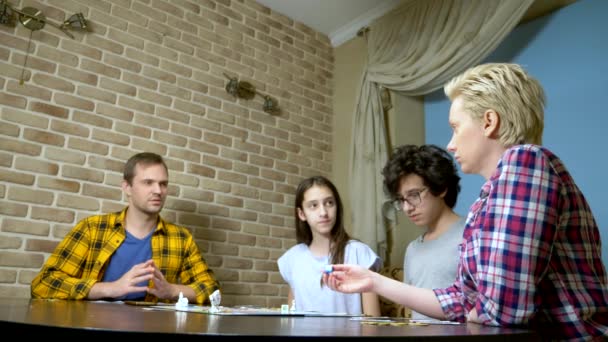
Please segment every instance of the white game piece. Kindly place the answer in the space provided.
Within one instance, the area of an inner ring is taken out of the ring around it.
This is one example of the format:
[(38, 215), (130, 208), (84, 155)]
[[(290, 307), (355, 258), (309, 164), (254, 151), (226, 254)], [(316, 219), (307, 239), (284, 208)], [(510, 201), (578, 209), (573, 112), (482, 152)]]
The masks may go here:
[(295, 311), (296, 309), (295, 304), (295, 300), (296, 299), (292, 300), (291, 306), (289, 310), (291, 311)]
[(288, 313), (290, 308), (288, 304), (282, 304), (281, 307), (281, 313), (284, 314)]
[(330, 264), (326, 265), (325, 265), (324, 269), (324, 273), (329, 274), (332, 272), (333, 272), (333, 266)]
[(211, 304), (210, 312), (212, 312), (212, 313), (221, 311), (220, 306), (221, 298), (221, 294), (219, 290), (216, 290), (209, 296)]
[(188, 305), (188, 301), (187, 297), (184, 297), (182, 291), (181, 293), (180, 291), (178, 300), (175, 304), (176, 309), (179, 310), (183, 310), (187, 309)]

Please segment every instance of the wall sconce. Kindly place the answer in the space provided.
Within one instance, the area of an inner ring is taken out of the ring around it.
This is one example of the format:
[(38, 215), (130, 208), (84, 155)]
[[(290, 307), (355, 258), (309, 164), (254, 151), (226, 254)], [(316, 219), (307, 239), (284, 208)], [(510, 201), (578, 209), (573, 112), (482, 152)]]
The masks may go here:
[(60, 25), (49, 21), (39, 9), (32, 7), (25, 7), (21, 9), (18, 9), (9, 4), (6, 0), (0, 0), (0, 23), (9, 26), (15, 26), (15, 17), (18, 16), (19, 22), (28, 29), (30, 30), (30, 35), (22, 72), (21, 77), (20, 84), (23, 84), (23, 78), (25, 67), (29, 53), (31, 40), (33, 31), (41, 30), (47, 24), (48, 24), (58, 29), (71, 38), (74, 39), (74, 35), (68, 29), (85, 30), (88, 28), (88, 24), (82, 13), (76, 13), (71, 16)]
[(263, 94), (256, 90), (255, 86), (248, 82), (244, 81), (239, 81), (236, 77), (232, 78), (224, 73), (224, 74), (229, 80), (225, 88), (228, 93), (238, 98), (242, 98), (248, 100), (253, 99), (256, 94), (260, 96), (264, 99), (263, 107), (262, 108), (264, 112), (274, 115), (280, 114), (280, 110), (278, 106), (278, 102), (273, 98), (268, 95)]

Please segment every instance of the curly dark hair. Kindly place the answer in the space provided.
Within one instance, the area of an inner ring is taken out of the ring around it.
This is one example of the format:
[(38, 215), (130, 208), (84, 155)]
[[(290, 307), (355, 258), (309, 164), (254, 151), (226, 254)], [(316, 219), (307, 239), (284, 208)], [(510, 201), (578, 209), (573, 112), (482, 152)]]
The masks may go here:
[(402, 178), (411, 174), (415, 174), (421, 177), (431, 193), (435, 196), (439, 196), (442, 192), (447, 191), (444, 200), (447, 206), (451, 208), (455, 206), (460, 188), (459, 182), (460, 178), (452, 157), (446, 150), (434, 145), (427, 144), (425, 145), (403, 145), (396, 148), (384, 167), (382, 171), (384, 178), (384, 186), (385, 190), (391, 197), (395, 198), (399, 196), (399, 187)]

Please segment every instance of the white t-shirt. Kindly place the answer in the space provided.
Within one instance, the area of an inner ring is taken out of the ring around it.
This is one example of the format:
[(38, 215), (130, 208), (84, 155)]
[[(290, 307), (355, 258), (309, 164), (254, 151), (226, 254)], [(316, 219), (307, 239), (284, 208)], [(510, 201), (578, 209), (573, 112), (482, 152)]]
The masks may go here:
[[(333, 313), (362, 314), (361, 293), (346, 294), (331, 290), (326, 286), (321, 286), (320, 281), (324, 267), (331, 262), (329, 256), (315, 257), (310, 251), (306, 244), (301, 243), (292, 247), (278, 259), (278, 267), (283, 278), (289, 285), (293, 293), (295, 301), (295, 310), (300, 311), (309, 311)], [(375, 271), (380, 269), (382, 261), (370, 247), (358, 240), (350, 240), (346, 246), (344, 264), (357, 264)]]

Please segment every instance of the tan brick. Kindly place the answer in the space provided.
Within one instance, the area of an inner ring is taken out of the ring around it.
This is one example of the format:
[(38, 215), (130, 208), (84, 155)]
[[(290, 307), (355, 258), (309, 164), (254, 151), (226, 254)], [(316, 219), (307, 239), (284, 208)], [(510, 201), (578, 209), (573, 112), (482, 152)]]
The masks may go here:
[(270, 233), (270, 227), (267, 225), (256, 223), (249, 222), (245, 222), (244, 224), (243, 222), (243, 232), (245, 233), (266, 236)]
[(94, 129), (91, 136), (92, 139), (106, 143), (115, 144), (117, 145), (128, 146), (131, 141), (129, 136), (120, 133), (116, 133), (109, 131), (97, 129)]
[(20, 131), (19, 126), (8, 123), (6, 123), (1, 126), (0, 127), (0, 134), (2, 134), (14, 137), (18, 137), (20, 133)]
[(219, 255), (238, 256), (239, 252), (239, 250), (238, 246), (234, 245), (219, 243), (211, 243), (211, 248), (210, 253), (217, 255)]
[(47, 147), (45, 150), (45, 157), (51, 160), (54, 160), (66, 162), (72, 164), (80, 165), (84, 165), (85, 159), (86, 161), (86, 156), (82, 153), (78, 151), (69, 151), (65, 149), (55, 148), (51, 147)]
[(7, 198), (13, 200), (23, 202), (39, 204), (44, 204), (49, 205), (53, 202), (54, 198), (54, 194), (48, 191), (44, 191), (21, 187), (14, 186), (8, 188), (8, 194)]
[(231, 216), (233, 219), (245, 221), (257, 221), (258, 216), (256, 212), (244, 210), (237, 209), (232, 207), (231, 212)]
[(246, 184), (247, 184), (247, 177), (233, 172), (229, 172), (220, 170), (217, 175), (218, 180), (226, 181), (231, 183)]
[[(170, 184), (175, 183), (175, 184), (179, 184), (187, 186), (196, 187), (199, 185), (200, 181), (199, 182), (199, 177), (195, 175), (191, 175), (177, 174), (173, 171), (170, 175)], [(173, 168), (171, 168), (171, 170), (176, 170)]]
[[(194, 93), (193, 96), (193, 101), (195, 102), (206, 106), (215, 108), (220, 109), (222, 106), (222, 101), (218, 100), (216, 97), (208, 96), (204, 94), (200, 93)], [(230, 98), (229, 97), (226, 93), (221, 93), (220, 92), (221, 96), (226, 96), (226, 98)]]
[(24, 240), (20, 237), (12, 236), (4, 234), (0, 234), (0, 249), (19, 249), (22, 245)]
[[(47, 61), (36, 57), (30, 54), (27, 59), (27, 63), (26, 68), (29, 70), (36, 70), (51, 74), (53, 74), (57, 68), (57, 63), (52, 63)], [(13, 53), (12, 63), (19, 65), (24, 65), (25, 59), (25, 55), (21, 54)]]
[(223, 182), (218, 181), (211, 179), (202, 179), (201, 182), (201, 188), (203, 189), (220, 192), (229, 192), (231, 188), (230, 184)]
[(141, 111), (146, 113), (153, 114), (155, 106), (152, 104), (137, 100), (129, 97), (121, 96), (120, 96), (118, 101), (118, 105), (123, 106), (136, 111)]
[(114, 66), (122, 70), (127, 70), (132, 72), (137, 73), (141, 72), (142, 68), (141, 63), (115, 55), (108, 54), (104, 56), (104, 62), (109, 65)]
[(21, 298), (30, 298), (30, 286), (17, 286), (11, 285), (9, 286), (0, 286), (0, 297)]
[(54, 131), (66, 134), (77, 135), (75, 136), (85, 137), (89, 136), (90, 132), (88, 128), (80, 124), (64, 121), (53, 120), (51, 123), (51, 129)]
[(0, 181), (3, 181), (16, 184), (27, 185), (32, 185), (35, 179), (34, 175), (24, 174), (21, 172), (15, 172), (8, 170), (0, 169)]
[(275, 144), (275, 140), (273, 137), (255, 133), (251, 133), (250, 132), (248, 141), (252, 143), (260, 144), (270, 146), (274, 146)]
[[(239, 272), (237, 271), (225, 269), (219, 269), (219, 268), (214, 270), (215, 275), (216, 275), (218, 280), (222, 282), (233, 281), (238, 281), (239, 279)], [(222, 286), (222, 293), (224, 292), (224, 288)]]
[[(112, 118), (118, 119), (124, 121), (132, 121), (135, 114), (131, 111), (123, 108), (118, 108), (114, 105), (110, 105), (102, 103), (97, 104), (97, 113), (101, 114), (102, 116), (106, 116)], [(98, 122), (99, 123), (104, 125), (99, 125), (99, 126), (106, 127), (104, 123), (107, 121), (101, 122), (97, 119), (91, 120), (86, 121), (98, 126)], [(108, 119), (107, 122), (112, 123)]]
[(244, 208), (260, 213), (272, 213), (272, 204), (260, 201), (251, 200), (247, 200), (246, 199)]
[(25, 98), (21, 96), (17, 96), (5, 93), (6, 92), (0, 92), (0, 104), (23, 109), (27, 106), (26, 105), (27, 102)]
[[(124, 50), (124, 45), (120, 44), (104, 38), (100, 35), (87, 35), (87, 42), (91, 45), (96, 47), (102, 50), (106, 50), (114, 53), (118, 55), (122, 54)], [(101, 71), (105, 70), (109, 70), (111, 68), (103, 69), (103, 66)], [(83, 60), (81, 65), (84, 66), (84, 62)], [(98, 66), (102, 66), (101, 64), (97, 64)], [(92, 63), (88, 66), (93, 65)]]
[(94, 198), (87, 198), (82, 196), (78, 196), (65, 194), (59, 194), (57, 197), (57, 201), (56, 203), (58, 207), (77, 209), (92, 211), (98, 211), (100, 208), (100, 204), (98, 200)]
[(136, 149), (139, 150), (145, 151), (154, 152), (161, 155), (166, 155), (166, 151), (167, 149), (166, 145), (141, 139), (135, 138), (133, 138), (132, 144), (131, 146)]
[(17, 233), (38, 235), (41, 236), (48, 236), (50, 231), (50, 227), (49, 223), (41, 222), (34, 222), (30, 220), (27, 221), (23, 220), (6, 220), (3, 222), (2, 231), (8, 231)]
[(15, 283), (17, 279), (17, 272), (16, 270), (12, 270), (0, 269), (0, 283)]
[(261, 259), (265, 260), (269, 258), (269, 251), (265, 249), (253, 247), (241, 247), (241, 251), (240, 256), (243, 257), (251, 258), (256, 259)]
[(236, 246), (255, 246), (256, 241), (256, 237), (253, 235), (244, 234), (238, 233), (229, 233), (228, 238), (228, 243), (232, 243)]
[(178, 218), (176, 222), (181, 225), (189, 227), (208, 227), (211, 220), (207, 216), (190, 213), (179, 213)]
[[(200, 163), (201, 159), (200, 154), (195, 151), (190, 150), (186, 149), (175, 148), (169, 151), (169, 156), (177, 158), (181, 160), (190, 161), (196, 163)], [(159, 139), (159, 141), (170, 142), (169, 138), (170, 138), (176, 141), (180, 141), (180, 143), (175, 145), (182, 146), (181, 137), (171, 135), (167, 135), (167, 140)], [(183, 144), (186, 144), (186, 141), (183, 141)]]
[(89, 156), (89, 165), (96, 169), (100, 169), (109, 171), (113, 171), (119, 173), (121, 177), (125, 163), (126, 162), (122, 161), (95, 156)]
[(18, 280), (19, 284), (27, 285), (29, 287), (32, 281), (38, 273), (37, 271), (25, 270), (21, 270), (19, 273)]
[(91, 85), (97, 84), (98, 76), (94, 73), (87, 72), (80, 70), (61, 65), (59, 66), (58, 75), (67, 78), (67, 79), (76, 81)]
[(19, 156), (15, 159), (15, 163), (14, 167), (19, 170), (37, 172), (49, 175), (58, 175), (59, 166), (58, 164), (41, 160), (33, 159), (26, 156)]
[(256, 260), (254, 269), (257, 271), (270, 271), (270, 272), (274, 271), (274, 272), (278, 271), (278, 266), (276, 262), (274, 261), (270, 261)]
[(34, 129), (29, 128), (25, 128), (23, 132), (23, 137), (28, 140), (48, 145), (63, 146), (65, 141), (65, 139), (62, 135), (51, 133), (47, 131), (42, 131)]
[(174, 209), (181, 212), (195, 212), (197, 204), (195, 202), (187, 200), (182, 200), (175, 198), (167, 198), (167, 199), (165, 203), (165, 208), (168, 209)]
[(124, 209), (125, 203), (120, 203), (105, 201), (103, 201), (102, 206), (101, 212), (105, 213), (114, 212), (118, 212)]
[(101, 183), (104, 177), (104, 172), (102, 171), (91, 170), (90, 168), (79, 167), (70, 165), (65, 165), (62, 167), (62, 171), (61, 175), (64, 177), (73, 178), (92, 182)]
[[(49, 119), (39, 116), (41, 115), (34, 115), (30, 112), (23, 111), (11, 108), (5, 108), (2, 112), (2, 118), (9, 121), (19, 123), (21, 124), (38, 128), (47, 128), (49, 123)], [(12, 125), (9, 126), (13, 127)]]
[(76, 94), (84, 98), (97, 100), (106, 102), (110, 104), (115, 104), (117, 99), (116, 93), (101, 90), (99, 87), (91, 87), (82, 85), (78, 87)]
[[(68, 232), (72, 230), (73, 226), (69, 225), (53, 224), (52, 227), (52, 236), (53, 238), (61, 240), (62, 239), (66, 236)], [(111, 211), (107, 211), (105, 212), (109, 212)]]
[(0, 266), (9, 267), (32, 268), (36, 268), (41, 266), (44, 261), (44, 258), (42, 254), (22, 253), (18, 252), (14, 252), (0, 251)]
[(252, 286), (253, 291), (252, 292), (253, 295), (274, 296), (279, 295), (279, 289), (275, 286), (269, 285), (257, 284)]
[(273, 205), (273, 209), (272, 213), (276, 215), (280, 215), (289, 217), (289, 216), (293, 215), (293, 207), (292, 202), (287, 203), (287, 201), (283, 199), (283, 202), (289, 204), (287, 205)]
[(225, 231), (221, 231), (209, 229), (198, 229), (193, 232), (194, 237), (197, 239), (202, 239), (208, 241), (213, 241), (224, 242), (227, 240), (227, 236)]
[(215, 177), (216, 171), (213, 169), (202, 165), (194, 164), (189, 164), (187, 167), (187, 172), (195, 174), (206, 177), (213, 178)]
[[(159, 86), (159, 91), (163, 94), (180, 98), (183, 100), (189, 100), (193, 97), (192, 96), (191, 92), (179, 86), (176, 86), (165, 83), (161, 83)], [(180, 84), (180, 80), (182, 80), (183, 79), (178, 79), (178, 85)]]
[(252, 261), (247, 259), (239, 258), (224, 257), (224, 267), (232, 269), (236, 269), (251, 270), (253, 269), (253, 263)]
[(54, 222), (67, 223), (73, 223), (75, 215), (73, 211), (41, 207), (32, 207), (30, 216), (33, 219), (45, 220)]
[(103, 155), (107, 155), (109, 151), (109, 147), (107, 144), (94, 142), (90, 140), (77, 137), (70, 137), (68, 140), (67, 146), (72, 149)]
[(266, 272), (242, 272), (241, 275), (241, 281), (243, 282), (262, 283), (266, 283), (268, 280), (268, 273)]
[[(166, 82), (173, 84), (175, 84), (177, 79), (175, 74), (174, 73), (167, 71), (163, 68), (164, 69), (160, 69), (148, 66), (144, 66), (143, 71), (143, 75), (151, 78)], [(163, 67), (163, 63), (161, 60), (161, 68)]]
[[(120, 31), (112, 28), (109, 31), (108, 36), (112, 41), (121, 43), (127, 46), (133, 47), (139, 50), (143, 49), (145, 45), (144, 40), (131, 34), (126, 32), (128, 26), (127, 22), (124, 22), (124, 26), (125, 27), (120, 27)], [(117, 19), (116, 22), (121, 24), (121, 26), (123, 22)]]
[(59, 242), (60, 241), (54, 240), (29, 239), (27, 239), (25, 246), (25, 250), (35, 252), (52, 253), (55, 249)]
[(58, 105), (64, 105), (70, 107), (72, 107), (87, 111), (92, 111), (94, 108), (94, 102), (78, 97), (66, 94), (58, 93), (53, 96)]
[(285, 224), (285, 218), (273, 215), (268, 215), (260, 214), (260, 223), (269, 224), (269, 225), (278, 226), (284, 226)]
[(37, 53), (37, 56), (43, 57), (45, 59), (53, 61), (58, 63), (65, 64), (69, 66), (74, 67), (78, 65), (78, 57), (71, 53), (69, 53), (65, 50), (58, 50), (58, 49), (43, 45), (39, 45)]
[(79, 56), (85, 56), (91, 59), (96, 60), (101, 60), (102, 52), (98, 49), (91, 45), (83, 44), (74, 40), (63, 39), (61, 45), (64, 50), (73, 52)]
[(80, 187), (80, 183), (72, 181), (61, 179), (39, 176), (37, 178), (37, 185), (42, 188), (62, 191), (75, 193), (79, 191)]
[(272, 231), (271, 235), (272, 237), (290, 239), (295, 239), (295, 230), (296, 229), (292, 228), (272, 227)]
[[(97, 62), (90, 60), (83, 60), (81, 63), (81, 67), (84, 71), (88, 71), (92, 73), (117, 79), (119, 79), (121, 74), (120, 69), (113, 67)], [(90, 37), (95, 35), (89, 35)]]

